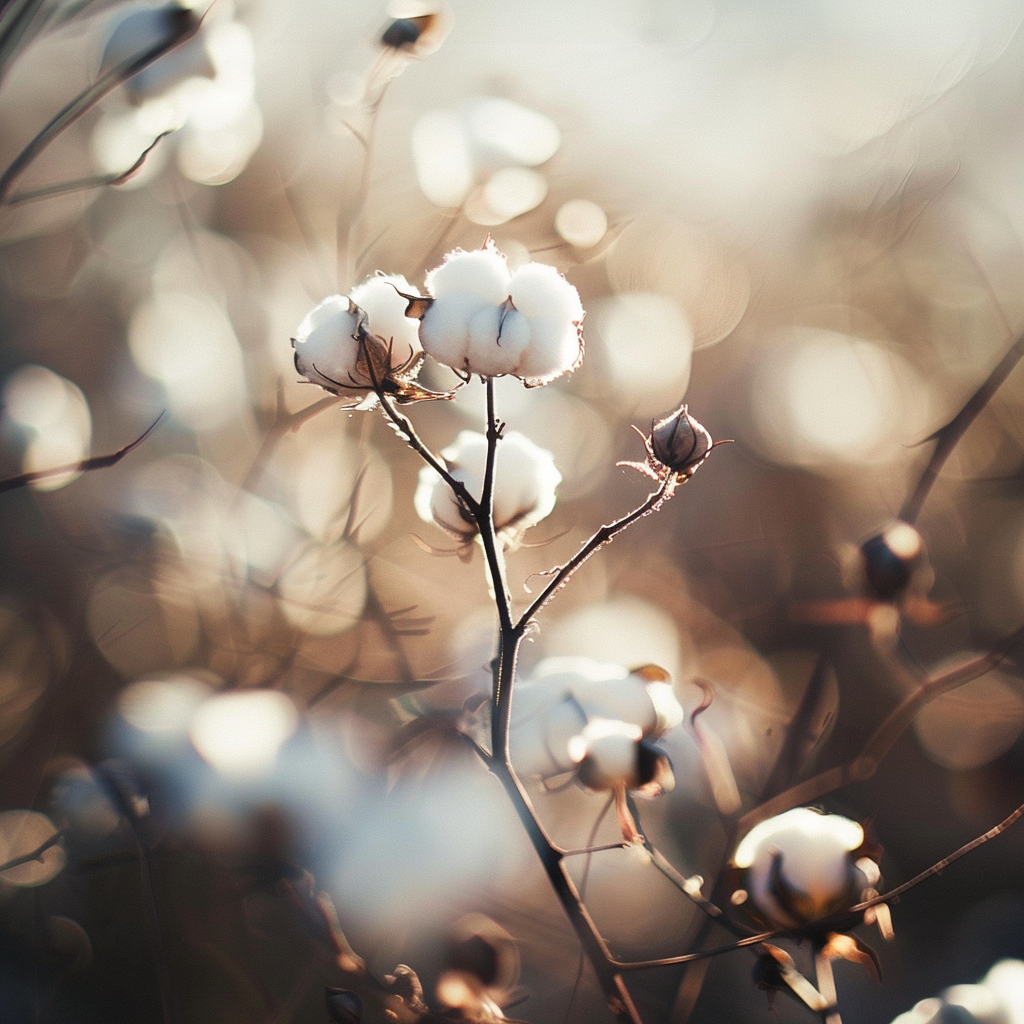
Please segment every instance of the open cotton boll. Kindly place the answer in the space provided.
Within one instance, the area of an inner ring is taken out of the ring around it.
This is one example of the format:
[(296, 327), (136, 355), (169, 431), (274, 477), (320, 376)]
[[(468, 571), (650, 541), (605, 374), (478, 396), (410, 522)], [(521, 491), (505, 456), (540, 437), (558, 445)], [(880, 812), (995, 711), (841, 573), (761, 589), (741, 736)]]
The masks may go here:
[(864, 844), (864, 830), (858, 823), (838, 815), (824, 814), (809, 808), (796, 808), (757, 824), (742, 840), (733, 859), (736, 866), (747, 871), (746, 885), (753, 902), (769, 922), (776, 926), (793, 927), (816, 920), (853, 902), (868, 881), (851, 854)]
[[(499, 441), (495, 458), (494, 509), (494, 525), (509, 547), (519, 539), (523, 531), (548, 515), (554, 507), (556, 489), (561, 479), (550, 452), (540, 448), (522, 434), (510, 432)], [(417, 512), (426, 521), (432, 520), (452, 535), (462, 540), (469, 540), (476, 532), (476, 527), (448, 485), (428, 466), (421, 470), (415, 501)], [(440, 452), (453, 478), (463, 483), (474, 498), (481, 497), (486, 466), (487, 442), (485, 435), (470, 431), (461, 431), (453, 444)]]
[(405, 316), (408, 300), (402, 295), (419, 295), (403, 275), (374, 276), (352, 290), (351, 300), (366, 313), (370, 332), (392, 345), (392, 366), (400, 365), (415, 357), (422, 351), (419, 339), (417, 322)]
[(296, 369), (303, 377), (335, 393), (341, 388), (348, 390), (370, 390), (372, 383), (358, 366), (359, 348), (358, 336), (361, 321), (365, 321), (365, 317), (345, 296), (333, 295), (323, 300), (303, 319), (293, 340)]
[(457, 250), (448, 254), (442, 264), (427, 275), (426, 284), (432, 298), (421, 317), (420, 338), (425, 353), (456, 371), (488, 377), (515, 375), (531, 385), (546, 383), (578, 367), (584, 349), (580, 329), (585, 314), (577, 290), (552, 266), (530, 263), (509, 274), (505, 257), (488, 241), (482, 249), (472, 252)]

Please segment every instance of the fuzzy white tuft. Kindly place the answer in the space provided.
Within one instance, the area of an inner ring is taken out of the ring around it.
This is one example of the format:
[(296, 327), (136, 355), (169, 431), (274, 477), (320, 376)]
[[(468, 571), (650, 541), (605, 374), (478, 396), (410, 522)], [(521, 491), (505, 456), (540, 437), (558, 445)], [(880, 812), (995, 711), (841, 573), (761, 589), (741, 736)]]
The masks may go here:
[(369, 331), (392, 346), (392, 364), (395, 368), (412, 359), (422, 351), (419, 340), (417, 322), (404, 315), (409, 301), (400, 294), (419, 295), (418, 290), (412, 287), (404, 276), (398, 275), (372, 277), (352, 290), (350, 299), (367, 314)]
[(459, 371), (489, 377), (512, 374), (531, 384), (546, 383), (578, 366), (582, 353), (580, 326), (585, 315), (577, 290), (553, 267), (530, 262), (510, 275), (505, 258), (489, 240), (483, 249), (472, 252), (457, 250), (448, 254), (442, 264), (427, 275), (426, 285), (434, 300), (423, 316), (419, 334), (424, 349), (432, 358)]
[(796, 808), (757, 824), (740, 842), (733, 860), (738, 867), (747, 869), (747, 888), (754, 903), (773, 925), (792, 927), (826, 915), (856, 897), (858, 887), (866, 881), (851, 855), (864, 841), (863, 828), (857, 823), (840, 815), (823, 814), (809, 808)]
[[(545, 518), (554, 509), (556, 488), (562, 479), (550, 453), (517, 432), (508, 432), (499, 443), (495, 457), (494, 522), (497, 530), (506, 534), (507, 541), (517, 539), (524, 530)], [(475, 533), (475, 525), (467, 520), (458, 501), (447, 484), (428, 466), (421, 470), (415, 501), (417, 512), (426, 521), (433, 520), (450, 534), (468, 539)], [(487, 441), (484, 435), (470, 431), (461, 431), (453, 444), (441, 452), (452, 476), (464, 484), (475, 499), (481, 497), (486, 465)]]
[(358, 343), (356, 339), (359, 323), (359, 316), (351, 311), (348, 297), (334, 294), (323, 300), (305, 317), (297, 330), (294, 342), (296, 370), (309, 380), (330, 390), (336, 390), (336, 381), (345, 388), (366, 389), (371, 385), (357, 371)]

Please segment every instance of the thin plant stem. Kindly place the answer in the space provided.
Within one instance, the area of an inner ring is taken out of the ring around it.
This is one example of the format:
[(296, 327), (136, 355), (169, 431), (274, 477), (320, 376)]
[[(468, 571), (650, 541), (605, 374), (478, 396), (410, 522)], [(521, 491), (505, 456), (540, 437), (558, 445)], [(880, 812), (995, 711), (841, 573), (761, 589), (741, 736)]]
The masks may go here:
[(6, 201), (6, 205), (13, 206), (77, 192), (122, 184), (129, 180), (143, 165), (150, 154), (162, 140), (174, 132), (165, 130), (157, 136), (141, 153), (134, 163), (124, 171), (90, 176), (22, 191), (11, 194)]
[(163, 418), (164, 412), (135, 440), (115, 452), (93, 457), (63, 466), (28, 472), (0, 480), (0, 493), (24, 487), (41, 480), (72, 473), (80, 473), (102, 468), (107, 468), (114, 465), (136, 448), (150, 435)]
[(63, 838), (63, 831), (57, 831), (33, 850), (24, 854), (20, 855), (0, 864), (0, 875), (7, 871), (28, 863), (41, 862), (46, 851), (60, 843)]
[(0, 176), (0, 204), (8, 204), (14, 186), (27, 169), (60, 134), (92, 109), (107, 95), (126, 81), (146, 68), (168, 52), (193, 36), (198, 30), (202, 20), (194, 17), (183, 22), (178, 33), (112, 67), (93, 84), (81, 92), (50, 120), (19, 153)]
[(657, 510), (674, 492), (678, 479), (670, 473), (641, 505), (626, 515), (610, 524), (604, 525), (586, 541), (579, 551), (569, 561), (551, 572), (551, 579), (519, 619), (514, 627), (517, 633), (522, 635), (531, 621), (561, 587), (567, 584), (571, 577), (597, 550), (639, 519)]
[(997, 365), (951, 421), (937, 431), (927, 439), (937, 441), (934, 450), (920, 477), (916, 486), (900, 510), (899, 518), (908, 523), (914, 524), (943, 466), (957, 444), (969, 427), (985, 407), (1024, 355), (1024, 334), (1020, 334)]
[(407, 443), (421, 458), (437, 472), (453, 491), (471, 515), (478, 516), (480, 504), (470, 494), (464, 483), (454, 478), (438, 457), (420, 439), (410, 420), (396, 409), (392, 400), (387, 394), (378, 390), (378, 396), (383, 410)]
[(762, 804), (740, 819), (737, 826), (737, 834), (744, 834), (757, 823), (797, 806), (809, 803), (849, 783), (864, 781), (873, 776), (884, 757), (925, 706), (939, 696), (975, 679), (996, 667), (1024, 637), (1024, 626), (993, 649), (943, 672), (925, 679), (897, 705), (874, 731), (858, 754), (846, 763), (818, 774), (788, 789)]
[(821, 948), (815, 948), (815, 976), (818, 990), (827, 1006), (821, 1013), (823, 1024), (843, 1024), (837, 1006), (837, 994), (831, 960)]

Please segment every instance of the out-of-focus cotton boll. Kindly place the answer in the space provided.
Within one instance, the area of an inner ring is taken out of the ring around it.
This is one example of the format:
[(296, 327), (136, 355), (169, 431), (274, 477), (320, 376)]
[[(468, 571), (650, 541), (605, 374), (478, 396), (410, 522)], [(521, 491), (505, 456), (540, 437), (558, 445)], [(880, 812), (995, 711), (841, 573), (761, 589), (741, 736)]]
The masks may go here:
[(510, 274), (505, 256), (489, 242), (481, 249), (469, 253), (458, 249), (448, 254), (440, 266), (428, 274), (426, 283), (433, 300), (421, 319), (420, 339), (426, 352), (436, 360), (459, 371), (487, 376), (516, 375), (531, 384), (543, 384), (577, 367), (582, 355), (580, 328), (584, 314), (577, 290), (551, 266), (529, 263)]
[(794, 927), (816, 920), (853, 902), (864, 888), (877, 881), (877, 872), (873, 870), (874, 880), (867, 879), (861, 863), (852, 854), (864, 844), (864, 830), (858, 823), (838, 815), (824, 814), (809, 808), (796, 808), (757, 824), (740, 842), (733, 859), (737, 868), (746, 869), (746, 886), (753, 903), (771, 925), (785, 927)]
[[(549, 515), (555, 504), (555, 492), (562, 479), (550, 453), (536, 445), (522, 434), (513, 431), (506, 434), (498, 444), (496, 455), (493, 506), (494, 524), (507, 546), (513, 546), (521, 537), (523, 532)], [(417, 512), (424, 521), (433, 521), (458, 540), (467, 541), (476, 534), (476, 525), (446, 482), (429, 466), (421, 470), (415, 501)], [(479, 499), (482, 493), (486, 466), (487, 440), (483, 434), (462, 430), (453, 444), (440, 452), (452, 476), (464, 484), (473, 497)]]
[[(196, 29), (198, 17), (190, 8), (178, 3), (171, 3), (160, 7), (139, 9), (127, 13), (116, 25), (110, 35), (104, 50), (100, 68), (104, 71), (163, 45), (169, 45)], [(192, 77), (214, 78), (215, 70), (202, 37), (198, 35), (165, 53), (150, 65), (127, 80), (124, 86), (128, 99), (138, 104), (167, 92)]]
[(618, 789), (634, 790), (647, 797), (657, 796), (674, 789), (674, 776), (667, 755), (644, 737), (640, 728), (629, 723), (594, 717), (568, 744), (569, 755), (576, 767), (578, 781), (586, 788), (601, 792)]
[(519, 687), (510, 741), (514, 763), (522, 774), (548, 777), (572, 770), (576, 763), (569, 750), (570, 743), (591, 720), (603, 719), (626, 723), (639, 737), (657, 739), (679, 724), (685, 715), (673, 691), (668, 674), (655, 666), (645, 666), (631, 672), (623, 666), (581, 657), (544, 659)]
[(393, 345), (392, 365), (400, 365), (414, 358), (422, 351), (419, 340), (417, 322), (404, 315), (409, 301), (402, 295), (419, 295), (418, 291), (401, 275), (374, 276), (352, 290), (350, 297), (355, 304), (366, 313), (368, 330), (376, 336)]

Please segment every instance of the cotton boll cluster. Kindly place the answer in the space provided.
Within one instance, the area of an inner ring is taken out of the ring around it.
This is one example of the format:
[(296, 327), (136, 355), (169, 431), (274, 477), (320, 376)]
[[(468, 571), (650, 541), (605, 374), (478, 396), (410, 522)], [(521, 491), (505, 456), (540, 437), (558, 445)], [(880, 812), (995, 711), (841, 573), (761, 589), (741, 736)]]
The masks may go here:
[[(525, 530), (543, 520), (554, 508), (556, 490), (562, 479), (550, 453), (536, 445), (522, 434), (513, 431), (505, 434), (498, 444), (495, 459), (493, 498), (494, 525), (507, 547), (515, 546)], [(476, 523), (447, 483), (428, 465), (421, 470), (415, 501), (417, 512), (424, 521), (433, 521), (452, 536), (466, 543), (477, 533)], [(487, 440), (484, 435), (470, 431), (461, 431), (452, 445), (442, 450), (441, 454), (451, 475), (465, 485), (471, 496), (479, 499), (482, 493), (486, 466)]]
[(755, 908), (766, 921), (774, 927), (793, 928), (813, 922), (856, 902), (862, 893), (876, 884), (880, 877), (876, 861), (863, 853), (865, 838), (863, 826), (842, 816), (822, 813), (810, 808), (795, 808), (756, 825), (740, 842), (733, 859), (734, 866), (745, 871), (746, 890)]
[(544, 384), (578, 367), (583, 351), (581, 329), (584, 313), (577, 290), (552, 267), (532, 262), (510, 273), (505, 256), (489, 240), (482, 249), (469, 252), (457, 250), (448, 254), (442, 264), (427, 275), (426, 286), (433, 299), (422, 316), (419, 336), (425, 351), (437, 361), (456, 370), (485, 377), (515, 375), (531, 385)]
[(353, 290), (351, 296), (334, 295), (322, 300), (302, 321), (293, 340), (295, 365), (298, 372), (308, 380), (333, 393), (365, 399), (378, 388), (401, 394), (402, 386), (417, 375), (422, 354), (414, 322), (404, 315), (408, 301), (400, 292), (413, 293), (404, 277), (381, 277), (370, 279)]
[(922, 1000), (910, 1010), (896, 1017), (892, 1024), (986, 1024), (1022, 1024), (1024, 1020), (1024, 961), (1007, 959), (996, 963), (979, 983), (955, 985), (942, 992), (939, 997)]

